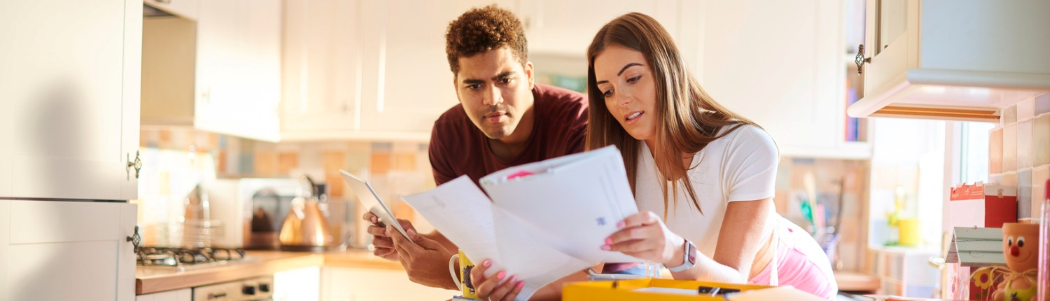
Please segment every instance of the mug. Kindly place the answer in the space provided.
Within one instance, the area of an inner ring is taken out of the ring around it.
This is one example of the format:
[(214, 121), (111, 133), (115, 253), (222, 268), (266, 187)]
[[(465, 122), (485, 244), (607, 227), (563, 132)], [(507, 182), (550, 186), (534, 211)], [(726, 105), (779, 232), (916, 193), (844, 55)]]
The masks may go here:
[[(470, 273), (474, 265), (461, 250), (457, 254), (452, 256), (449, 261), (449, 270), (455, 284), (461, 289), (463, 297), (477, 299), (476, 291), (470, 279)], [(459, 277), (457, 277), (455, 266), (457, 258), (459, 261), (460, 270)]]

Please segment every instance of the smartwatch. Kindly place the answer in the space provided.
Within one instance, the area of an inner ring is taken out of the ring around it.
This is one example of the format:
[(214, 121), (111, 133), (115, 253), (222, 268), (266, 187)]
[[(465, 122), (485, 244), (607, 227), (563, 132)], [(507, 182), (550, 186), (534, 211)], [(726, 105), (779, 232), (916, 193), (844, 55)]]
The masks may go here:
[(666, 267), (672, 272), (679, 272), (684, 271), (694, 266), (696, 258), (696, 253), (697, 251), (695, 246), (690, 240), (684, 239), (684, 259), (682, 264), (677, 266), (671, 267)]

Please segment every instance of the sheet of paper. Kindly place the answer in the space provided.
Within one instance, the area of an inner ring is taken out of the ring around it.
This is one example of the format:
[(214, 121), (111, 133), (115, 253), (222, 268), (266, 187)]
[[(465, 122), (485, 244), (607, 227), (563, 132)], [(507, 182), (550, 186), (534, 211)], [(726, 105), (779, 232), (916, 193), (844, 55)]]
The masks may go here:
[(522, 221), (499, 208), (494, 208), (489, 200), (467, 176), (462, 176), (431, 190), (403, 198), (447, 238), (458, 246), (473, 262), (478, 263), (485, 259), (493, 259), (493, 265), (488, 271), (488, 276), (502, 270), (526, 282), (517, 299), (526, 300), (540, 288), (571, 273), (586, 269), (590, 264), (559, 251), (547, 245), (535, 243), (545, 234), (536, 232)]
[(343, 170), (339, 170), (344, 180), (351, 188), (362, 203), (364, 207), (377, 216), (382, 223), (392, 226), (408, 240), (412, 241), (405, 230), (401, 226), (383, 201), (367, 182)]
[[(578, 258), (582, 258), (593, 264), (600, 262), (639, 262), (643, 260), (622, 253), (600, 250), (605, 238), (617, 231), (616, 224), (628, 216), (638, 212), (637, 207), (627, 181), (625, 170), (618, 150), (611, 146), (593, 151), (525, 165), (497, 172), (483, 178), (482, 185), (497, 206), (533, 226), (540, 233), (546, 233), (541, 239), (561, 251)], [(523, 169), (533, 171), (535, 175), (509, 180), (496, 180)]]
[(474, 262), (479, 262), (486, 257), (497, 263), (501, 263), (502, 259), (496, 246), (496, 236), (493, 224), (492, 204), (488, 198), (467, 176), (462, 176), (426, 192), (403, 197), (403, 199), (447, 238), (454, 243)]

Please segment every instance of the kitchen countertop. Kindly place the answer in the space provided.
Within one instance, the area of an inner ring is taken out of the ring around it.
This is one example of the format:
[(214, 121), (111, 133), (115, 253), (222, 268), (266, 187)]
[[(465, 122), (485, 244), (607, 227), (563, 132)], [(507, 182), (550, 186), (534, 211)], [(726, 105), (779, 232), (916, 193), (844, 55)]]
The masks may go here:
[(181, 272), (170, 269), (136, 267), (136, 295), (148, 294), (152, 293), (230, 281), (253, 277), (271, 275), (278, 272), (303, 268), (324, 266), (381, 269), (404, 270), (400, 263), (376, 257), (370, 252), (365, 250), (349, 250), (324, 253), (293, 252), (277, 251), (246, 251), (247, 259), (234, 264), (217, 266), (198, 269), (191, 269)]

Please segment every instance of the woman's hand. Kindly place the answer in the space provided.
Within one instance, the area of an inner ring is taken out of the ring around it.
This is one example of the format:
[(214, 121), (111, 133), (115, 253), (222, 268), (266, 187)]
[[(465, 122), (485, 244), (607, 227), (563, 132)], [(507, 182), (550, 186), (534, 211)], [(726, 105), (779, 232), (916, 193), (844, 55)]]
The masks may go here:
[(679, 254), (685, 239), (670, 231), (663, 223), (660, 217), (651, 211), (643, 211), (626, 218), (616, 225), (622, 229), (605, 239), (605, 244), (601, 248), (608, 251), (618, 251), (628, 255), (654, 262), (662, 263), (667, 266), (676, 266), (682, 263), (683, 254)]
[(505, 271), (501, 271), (490, 277), (484, 277), (485, 273), (492, 265), (491, 259), (485, 259), (478, 265), (471, 269), (470, 274), (471, 280), (474, 285), (475, 291), (479, 299), (488, 301), (503, 300), (514, 300), (523, 288), (525, 282), (517, 280), (516, 276), (511, 275), (508, 279)]

